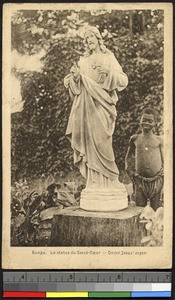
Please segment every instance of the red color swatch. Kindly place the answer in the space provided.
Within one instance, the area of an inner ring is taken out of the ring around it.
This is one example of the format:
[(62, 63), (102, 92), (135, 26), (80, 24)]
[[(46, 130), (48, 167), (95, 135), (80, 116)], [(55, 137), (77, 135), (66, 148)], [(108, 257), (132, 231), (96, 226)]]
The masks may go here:
[(46, 298), (46, 292), (15, 292), (12, 291), (8, 292), (3, 292), (3, 298)]

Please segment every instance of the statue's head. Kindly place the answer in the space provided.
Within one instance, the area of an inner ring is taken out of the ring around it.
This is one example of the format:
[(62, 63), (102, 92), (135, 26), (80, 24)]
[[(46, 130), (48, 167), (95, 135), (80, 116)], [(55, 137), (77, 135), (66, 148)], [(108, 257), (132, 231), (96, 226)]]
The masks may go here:
[(95, 48), (99, 45), (100, 49), (103, 53), (106, 53), (108, 51), (105, 45), (104, 44), (102, 37), (100, 33), (100, 32), (97, 27), (93, 26), (88, 26), (85, 31), (84, 35), (84, 39), (85, 51), (86, 49), (85, 55), (90, 55)]

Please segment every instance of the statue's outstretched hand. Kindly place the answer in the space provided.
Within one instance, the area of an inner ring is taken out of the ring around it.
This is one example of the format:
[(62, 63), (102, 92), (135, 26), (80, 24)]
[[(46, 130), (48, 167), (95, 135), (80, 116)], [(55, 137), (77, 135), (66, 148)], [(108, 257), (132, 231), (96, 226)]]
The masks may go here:
[(80, 69), (76, 63), (74, 63), (70, 70), (70, 72), (73, 76), (74, 78), (78, 78), (80, 74)]

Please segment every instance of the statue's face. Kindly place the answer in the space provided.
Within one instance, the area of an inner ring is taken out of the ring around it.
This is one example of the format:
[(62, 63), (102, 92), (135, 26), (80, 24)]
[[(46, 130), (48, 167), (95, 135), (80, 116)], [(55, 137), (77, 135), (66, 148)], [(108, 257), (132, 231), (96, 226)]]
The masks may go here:
[(148, 114), (144, 113), (141, 118), (140, 123), (141, 126), (144, 130), (149, 131), (154, 127), (156, 123), (155, 120), (154, 115), (152, 114)]
[(93, 32), (89, 31), (87, 31), (85, 35), (85, 40), (86, 40), (88, 45), (90, 49), (91, 50), (97, 49), (95, 48), (99, 45), (98, 40), (96, 36)]

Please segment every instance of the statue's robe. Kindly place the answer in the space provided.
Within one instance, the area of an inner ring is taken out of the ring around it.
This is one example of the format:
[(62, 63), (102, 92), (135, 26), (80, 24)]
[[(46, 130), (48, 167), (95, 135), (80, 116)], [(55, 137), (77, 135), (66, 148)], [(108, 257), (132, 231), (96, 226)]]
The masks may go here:
[[(64, 80), (65, 87), (68, 88), (73, 101), (72, 107), (66, 132), (66, 134), (69, 138), (74, 152), (74, 164), (79, 168), (82, 175), (87, 181), (87, 187), (94, 188), (114, 186), (118, 173), (112, 146), (112, 135), (114, 131), (115, 121), (117, 114), (115, 105), (118, 99), (116, 90), (121, 91), (128, 85), (128, 78), (112, 53), (99, 53), (91, 56), (81, 58), (78, 64), (80, 68), (80, 77), (77, 83), (74, 79), (72, 74), (67, 75)], [(98, 66), (105, 64), (110, 70), (109, 74), (98, 74)]]

